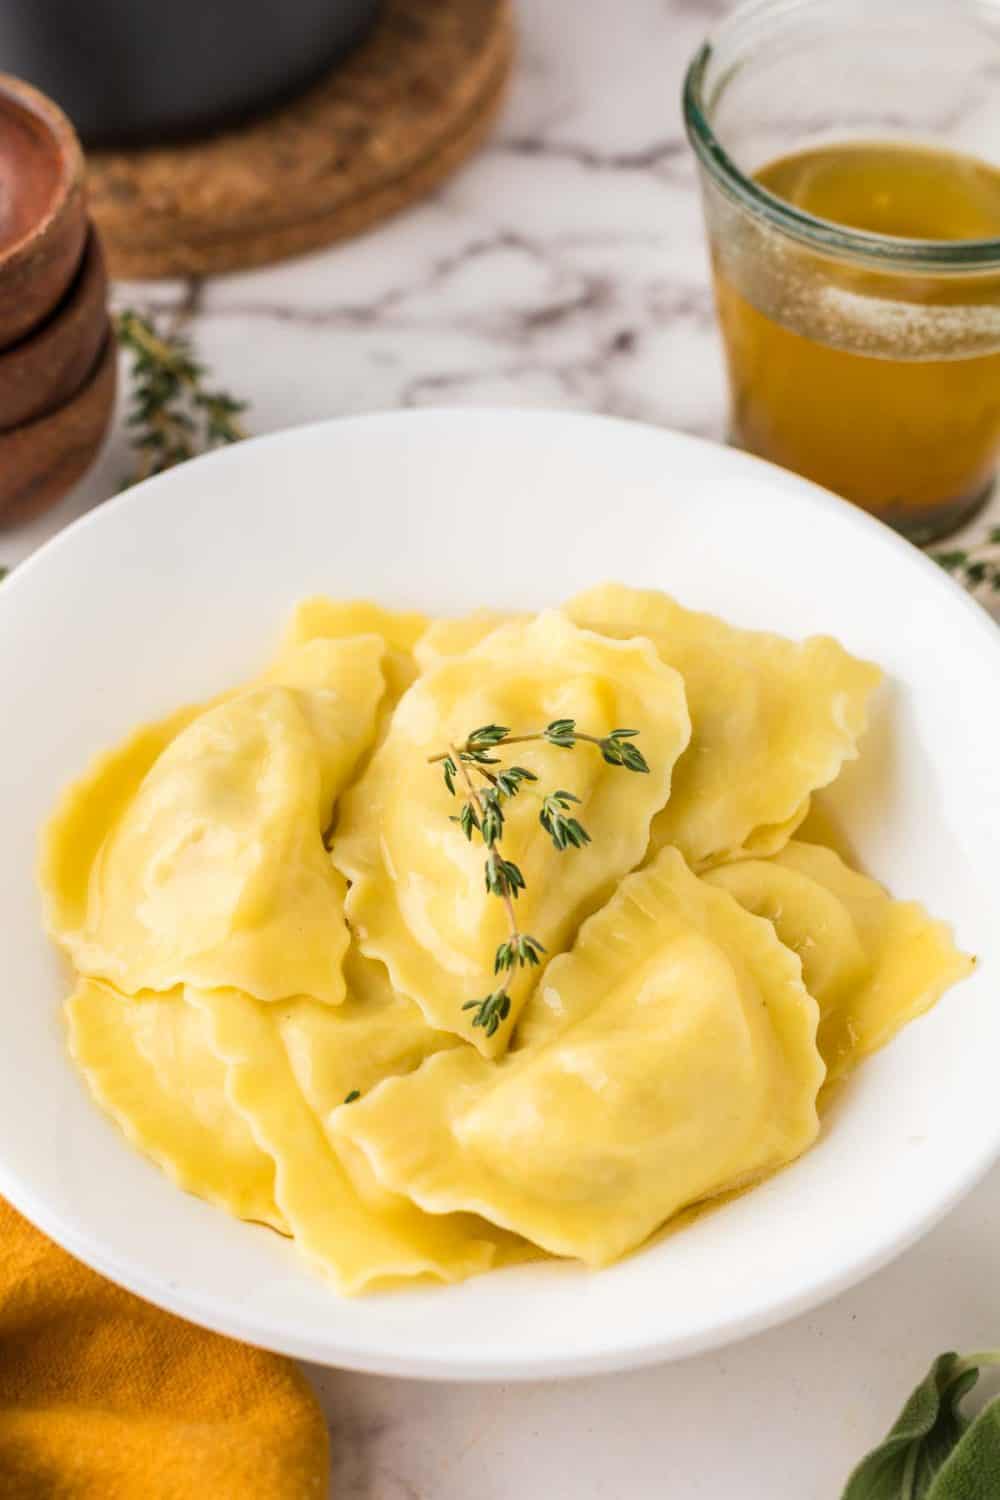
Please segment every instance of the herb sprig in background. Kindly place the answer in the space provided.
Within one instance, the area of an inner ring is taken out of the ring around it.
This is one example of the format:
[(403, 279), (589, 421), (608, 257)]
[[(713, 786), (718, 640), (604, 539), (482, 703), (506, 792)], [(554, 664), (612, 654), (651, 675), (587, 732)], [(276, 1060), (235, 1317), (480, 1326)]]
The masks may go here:
[[(124, 488), (218, 446), (240, 441), (247, 435), (239, 419), (249, 405), (224, 390), (208, 386), (208, 370), (194, 355), (192, 343), (176, 326), (170, 331), (158, 327), (154, 318), (127, 308), (116, 315), (112, 323), (120, 346), (130, 357), (131, 385), (126, 423), (136, 459), (134, 471), (122, 481)], [(10, 571), (0, 564), (0, 583)]]
[(931, 554), (935, 561), (971, 592), (987, 590), (994, 594), (1000, 594), (1000, 525), (989, 529), (984, 540), (971, 549), (954, 548)]
[(195, 358), (190, 341), (179, 332), (168, 334), (158, 331), (152, 320), (128, 308), (117, 315), (115, 323), (119, 344), (131, 357), (132, 386), (127, 424), (137, 457), (136, 471), (129, 482), (135, 483), (218, 446), (240, 441), (246, 434), (238, 419), (247, 406), (226, 391), (208, 386), (206, 367)]

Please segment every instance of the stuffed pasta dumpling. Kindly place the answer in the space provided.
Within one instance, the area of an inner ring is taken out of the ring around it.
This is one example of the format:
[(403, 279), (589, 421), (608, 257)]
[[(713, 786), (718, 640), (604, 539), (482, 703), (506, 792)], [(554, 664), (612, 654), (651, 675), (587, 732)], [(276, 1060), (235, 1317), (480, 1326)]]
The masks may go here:
[(429, 671), (446, 660), (461, 655), (477, 646), (490, 634), (501, 626), (529, 618), (528, 616), (481, 608), (461, 616), (442, 617), (431, 622), (415, 643), (414, 654), (420, 672)]
[(816, 1096), (825, 1072), (815, 1042), (818, 1007), (802, 983), (799, 960), (778, 941), (770, 925), (746, 913), (733, 898), (694, 877), (677, 851), (667, 848), (648, 868), (627, 877), (607, 905), (583, 925), (573, 950), (553, 961), (522, 1017), (517, 1048), (497, 1064), (463, 1047), (434, 1056), (405, 1078), (389, 1080), (331, 1118), (332, 1131), (364, 1154), (379, 1182), (434, 1213), (471, 1210), (532, 1240), (550, 1252), (600, 1266), (630, 1250), (681, 1207), (752, 1180), (794, 1158), (811, 1143), (817, 1131)]
[(805, 983), (820, 1005), (821, 1019), (817, 1038), (832, 1080), (890, 1040), (902, 1027), (932, 1007), (948, 987), (972, 972), (973, 961), (956, 949), (947, 925), (934, 919), (916, 902), (894, 900), (876, 881), (849, 868), (833, 850), (795, 840), (770, 861), (748, 861), (715, 869), (705, 879), (734, 896), (745, 908), (772, 921), (779, 938), (801, 958)]
[[(346, 1074), (354, 1057), (354, 1074), (360, 1081), (381, 1077), (383, 1064), (367, 1045), (363, 998), (342, 1007), (326, 1008), (331, 1022), (322, 1028), (322, 1046), (336, 1057), (311, 1056), (312, 1067), (324, 1070), (318, 1080), (310, 1075), (308, 1050), (290, 1051), (282, 1021), (283, 1006), (266, 1005), (234, 990), (187, 990), (188, 1000), (204, 1017), (212, 1047), (225, 1068), (227, 1095), (275, 1166), (275, 1200), (298, 1247), (347, 1294), (395, 1278), (428, 1276), (449, 1282), (486, 1270), (511, 1238), (469, 1214), (428, 1216), (406, 1198), (381, 1188), (361, 1161), (349, 1172), (313, 1105), (338, 1065)], [(347, 1019), (343, 1036), (338, 1035), (341, 1013)]]
[(419, 672), (414, 649), (428, 627), (427, 617), (417, 612), (391, 610), (369, 600), (337, 600), (324, 596), (312, 596), (297, 603), (285, 628), (282, 655), (288, 650), (318, 640), (338, 641), (360, 636), (377, 636), (382, 639), (385, 650), (383, 666), (387, 689), (381, 704), (380, 717), (386, 719), (392, 708)]
[(882, 675), (875, 666), (851, 656), (833, 638), (816, 636), (800, 643), (766, 632), (739, 629), (712, 615), (688, 610), (663, 593), (609, 583), (579, 594), (565, 606), (565, 613), (579, 625), (619, 638), (646, 637), (684, 679), (692, 723), (691, 743), (678, 765), (670, 801), (653, 822), (651, 850), (673, 843), (696, 869), (743, 853), (768, 854), (782, 847), (808, 813), (810, 793), (834, 780), (845, 761), (857, 757), (857, 742), (865, 727), (868, 701)]
[(180, 1187), (222, 1206), (238, 1217), (259, 1221), (287, 1234), (287, 1224), (275, 1200), (274, 1159), (258, 1145), (250, 1128), (226, 1095), (226, 1066), (211, 1048), (207, 1018), (178, 989), (165, 995), (126, 996), (101, 983), (81, 979), (66, 1006), (70, 1051), (95, 1097), (139, 1149), (156, 1161)]
[(645, 855), (651, 818), (669, 796), (672, 766), (688, 740), (689, 724), (681, 680), (644, 641), (616, 642), (577, 628), (555, 611), (493, 631), (478, 647), (422, 675), (398, 704), (389, 732), (367, 769), (342, 802), (331, 854), (337, 867), (352, 882), (346, 911), (363, 953), (386, 964), (395, 990), (417, 1002), (431, 1027), (461, 1033), (491, 1056), (503, 1051), (516, 1015), (539, 971), (519, 974), (511, 988), (511, 1017), (492, 1035), (474, 1025), (463, 1005), (492, 987), (494, 955), (509, 931), (506, 907), (485, 888), (482, 843), (466, 839), (455, 817), (460, 803), (447, 792), (439, 766), (429, 763), (483, 724), (513, 725), (515, 735), (541, 729), (551, 721), (570, 717), (589, 733), (600, 737), (623, 725), (637, 728), (650, 773), (636, 776), (605, 763), (594, 747), (580, 745), (572, 752), (539, 741), (514, 745), (517, 762), (537, 777), (538, 788), (572, 792), (593, 843), (560, 853), (539, 825), (539, 802), (530, 787), (505, 806), (504, 854), (518, 863), (527, 883), (516, 904), (519, 927), (543, 944), (546, 958), (567, 946), (580, 922)]
[(374, 737), (376, 711), (383, 692), (381, 638), (370, 636), (341, 641), (319, 640), (285, 650), (263, 681), (223, 698), (203, 711), (186, 711), (130, 741), (72, 788), (48, 830), (42, 872), (52, 929), (82, 974), (107, 980), (126, 993), (169, 990), (180, 984), (236, 987), (267, 1001), (302, 993), (335, 1004), (344, 998), (342, 963), (348, 939), (343, 912), (344, 883), (330, 864), (323, 841), (335, 798)]

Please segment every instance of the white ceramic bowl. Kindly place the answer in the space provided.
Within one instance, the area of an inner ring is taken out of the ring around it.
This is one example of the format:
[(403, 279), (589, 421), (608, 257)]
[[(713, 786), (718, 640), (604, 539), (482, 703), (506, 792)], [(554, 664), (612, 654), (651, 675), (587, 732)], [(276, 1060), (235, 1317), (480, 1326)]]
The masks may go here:
[[(153, 479), (73, 525), (0, 587), (0, 784), (3, 804), (0, 871), (4, 982), (0, 991), (0, 1191), (54, 1239), (115, 1281), (186, 1318), (261, 1345), (337, 1366), (428, 1377), (501, 1378), (559, 1375), (625, 1367), (717, 1346), (808, 1308), (882, 1265), (937, 1220), (993, 1162), (1000, 1144), (996, 1075), (1000, 1053), (997, 758), (1000, 747), (1000, 632), (935, 566), (885, 528), (818, 489), (754, 459), (666, 431), (574, 414), (466, 410), (392, 414), (324, 423), (247, 443)], [(799, 635), (824, 630), (883, 665), (891, 677), (861, 759), (843, 774), (834, 799), (861, 859), (899, 894), (923, 898), (983, 960), (979, 973), (859, 1071), (807, 1157), (757, 1190), (599, 1274), (556, 1263), (505, 1270), (462, 1284), (342, 1301), (283, 1240), (184, 1194), (131, 1147), (91, 1101), (66, 1057), (60, 1009), (67, 978), (42, 933), (34, 875), (38, 830), (62, 784), (136, 723), (238, 680), (260, 664), (289, 605), (314, 590), (445, 612), (480, 605), (541, 606), (607, 577), (662, 588), (741, 623)]]

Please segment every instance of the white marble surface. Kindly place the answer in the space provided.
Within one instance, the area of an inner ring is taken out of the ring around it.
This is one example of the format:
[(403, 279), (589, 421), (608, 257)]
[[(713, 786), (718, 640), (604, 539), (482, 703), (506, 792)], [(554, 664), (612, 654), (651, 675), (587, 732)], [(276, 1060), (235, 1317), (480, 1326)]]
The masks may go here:
[[(719, 437), (724, 425), (724, 391), (692, 165), (683, 137), (678, 101), (683, 65), (713, 18), (727, 7), (714, 0), (523, 0), (523, 47), (516, 85), (495, 140), (434, 199), (354, 244), (266, 271), (195, 286), (172, 284), (118, 289), (118, 300), (160, 307), (190, 301), (197, 347), (224, 385), (253, 402), (248, 424), (257, 433), (343, 412), (447, 402), (571, 406), (623, 414)], [(631, 1374), (562, 1384), (492, 1387), (420, 1384), (314, 1370), (333, 1437), (332, 1494), (341, 1500), (697, 1500), (835, 1500), (849, 1466), (888, 1425), (903, 1397), (936, 1351), (1000, 1343), (1000, 1299), (994, 1273), (1000, 1237), (1000, 1173), (995, 1173), (958, 1211), (891, 1268), (819, 1312), (719, 1354)], [(130, 464), (120, 419), (102, 460), (85, 484), (46, 517), (27, 527), (0, 529), (0, 563), (14, 564), (67, 521), (115, 491)]]

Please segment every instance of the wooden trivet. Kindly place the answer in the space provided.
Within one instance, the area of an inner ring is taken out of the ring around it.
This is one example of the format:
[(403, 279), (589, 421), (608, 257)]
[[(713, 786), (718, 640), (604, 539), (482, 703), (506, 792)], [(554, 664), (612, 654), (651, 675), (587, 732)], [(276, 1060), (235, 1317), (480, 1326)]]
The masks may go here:
[(383, 14), (370, 38), (320, 83), (285, 106), (250, 123), (196, 142), (124, 152), (94, 152), (88, 156), (90, 210), (101, 232), (112, 276), (128, 278), (213, 274), (265, 264), (352, 236), (418, 199), (458, 165), (485, 136), (499, 106), (514, 50), (510, 0), (384, 0)]

